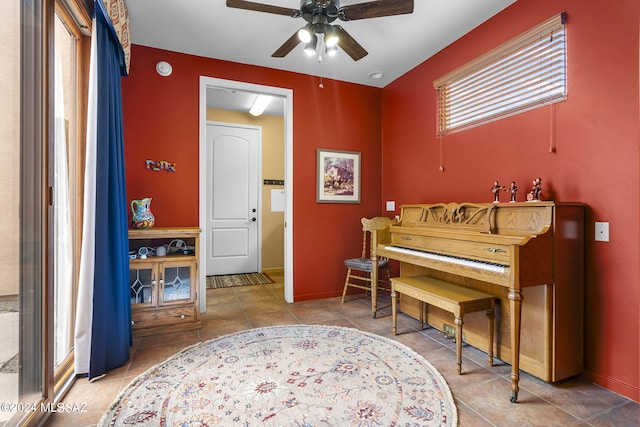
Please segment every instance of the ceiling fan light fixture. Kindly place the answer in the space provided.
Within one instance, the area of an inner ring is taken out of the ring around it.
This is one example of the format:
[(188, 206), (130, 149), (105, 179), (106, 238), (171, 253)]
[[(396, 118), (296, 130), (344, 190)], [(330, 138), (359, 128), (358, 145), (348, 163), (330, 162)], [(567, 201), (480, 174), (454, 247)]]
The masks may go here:
[(305, 26), (301, 28), (298, 32), (298, 37), (302, 43), (309, 43), (311, 40), (314, 34), (313, 27), (311, 24), (306, 24)]
[(318, 37), (314, 34), (309, 42), (305, 45), (304, 50), (305, 53), (309, 56), (314, 56), (316, 53), (317, 43)]
[(260, 116), (264, 111), (271, 101), (272, 97), (268, 95), (258, 94), (249, 112), (252, 116)]
[(327, 25), (325, 26), (324, 35), (324, 41), (327, 48), (338, 46), (337, 45), (339, 41), (339, 38), (336, 31), (335, 30), (332, 25)]
[(338, 51), (337, 46), (335, 45), (333, 46), (327, 46), (326, 48), (326, 52), (327, 56), (332, 57), (336, 55)]

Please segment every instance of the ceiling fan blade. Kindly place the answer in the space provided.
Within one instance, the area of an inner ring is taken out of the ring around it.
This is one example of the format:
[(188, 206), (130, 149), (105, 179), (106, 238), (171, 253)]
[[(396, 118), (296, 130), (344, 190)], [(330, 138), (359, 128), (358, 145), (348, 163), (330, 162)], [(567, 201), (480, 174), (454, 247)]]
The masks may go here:
[(339, 18), (344, 21), (381, 17), (413, 13), (414, 7), (414, 0), (380, 0), (376, 1), (372, 1), (351, 5), (341, 6)]
[(337, 33), (339, 38), (338, 45), (342, 49), (355, 61), (357, 61), (368, 55), (368, 52), (352, 37), (339, 25), (333, 25), (333, 26)]
[(254, 11), (283, 15), (293, 17), (299, 17), (302, 15), (298, 9), (292, 9), (271, 5), (265, 4), (242, 0), (226, 0), (226, 6), (231, 8), (235, 8)]
[(284, 57), (296, 47), (300, 42), (297, 32), (296, 32), (277, 49), (271, 56), (280, 58)]

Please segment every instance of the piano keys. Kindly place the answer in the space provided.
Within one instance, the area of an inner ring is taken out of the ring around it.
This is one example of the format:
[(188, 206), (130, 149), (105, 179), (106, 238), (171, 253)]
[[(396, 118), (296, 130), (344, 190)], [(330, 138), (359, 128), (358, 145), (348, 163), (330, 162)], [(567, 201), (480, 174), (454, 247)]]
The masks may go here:
[(483, 262), (468, 258), (445, 255), (432, 252), (425, 251), (393, 246), (384, 246), (384, 250), (417, 257), (420, 258), (430, 259), (458, 265), (496, 272), (504, 274), (509, 265), (495, 263)]
[[(400, 275), (427, 274), (496, 295), (499, 299), (499, 309), (502, 313), (498, 323), (496, 356), (512, 365), (512, 403), (517, 400), (520, 368), (545, 381), (557, 381), (581, 373), (583, 368), (584, 220), (584, 205), (576, 203), (525, 202), (521, 203), (480, 204), (466, 203), (402, 205), (400, 221), (392, 225), (386, 241), (379, 241), (375, 255), (400, 261)], [(465, 333), (468, 343), (482, 349), (487, 345), (487, 333), (483, 318), (477, 328), (465, 317)], [(446, 313), (430, 308), (427, 322), (441, 330), (451, 320)], [(417, 317), (417, 302), (403, 297), (401, 310)]]

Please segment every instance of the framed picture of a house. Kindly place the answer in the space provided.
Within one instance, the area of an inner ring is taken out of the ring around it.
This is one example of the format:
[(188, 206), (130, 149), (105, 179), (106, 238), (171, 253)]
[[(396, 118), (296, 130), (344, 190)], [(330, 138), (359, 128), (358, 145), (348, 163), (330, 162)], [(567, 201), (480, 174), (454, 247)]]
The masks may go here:
[(323, 149), (319, 148), (317, 151), (317, 203), (360, 203), (360, 152), (354, 152), (342, 151)]

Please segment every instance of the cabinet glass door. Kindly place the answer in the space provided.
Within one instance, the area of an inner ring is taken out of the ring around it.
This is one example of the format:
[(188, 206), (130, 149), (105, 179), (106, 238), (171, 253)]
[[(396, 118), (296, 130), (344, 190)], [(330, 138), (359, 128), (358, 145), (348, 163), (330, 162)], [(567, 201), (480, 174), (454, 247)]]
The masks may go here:
[(191, 287), (192, 281), (192, 276), (194, 269), (191, 263), (182, 263), (179, 265), (163, 265), (163, 282), (162, 301), (165, 302), (191, 300), (193, 292)]
[(139, 266), (130, 266), (130, 297), (132, 305), (136, 304), (155, 305), (155, 299), (153, 295), (153, 290), (155, 283), (155, 276), (154, 267), (147, 265), (143, 265)]

